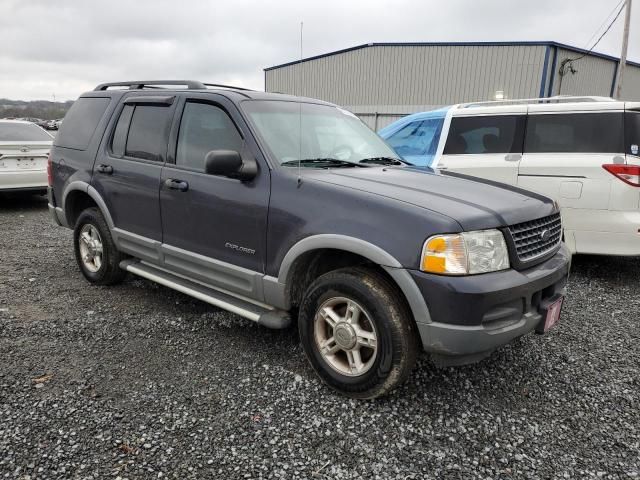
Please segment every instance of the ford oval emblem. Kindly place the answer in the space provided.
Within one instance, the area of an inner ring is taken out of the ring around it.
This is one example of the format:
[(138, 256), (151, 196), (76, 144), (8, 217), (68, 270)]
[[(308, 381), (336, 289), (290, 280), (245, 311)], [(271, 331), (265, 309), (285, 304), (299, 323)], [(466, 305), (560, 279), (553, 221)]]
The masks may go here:
[(549, 240), (551, 236), (551, 232), (549, 230), (545, 229), (540, 234), (540, 239), (545, 242)]

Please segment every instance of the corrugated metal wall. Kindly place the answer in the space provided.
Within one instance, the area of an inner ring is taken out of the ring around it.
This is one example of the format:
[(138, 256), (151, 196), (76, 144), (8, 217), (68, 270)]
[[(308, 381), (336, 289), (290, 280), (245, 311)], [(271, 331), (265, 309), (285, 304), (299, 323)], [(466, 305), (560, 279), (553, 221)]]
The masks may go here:
[(498, 89), (510, 98), (538, 96), (542, 67), (546, 46), (372, 46), (265, 71), (266, 90), (318, 98), (342, 105), (358, 114), (373, 127), (378, 111), (378, 129), (405, 114), (460, 102), (492, 99)]
[[(553, 80), (553, 90), (549, 96), (561, 94), (564, 95), (587, 95), (610, 96), (616, 67), (616, 62), (603, 58), (592, 56), (584, 56), (581, 54), (564, 49), (558, 48), (557, 55), (556, 67)], [(568, 68), (565, 68), (566, 74), (561, 78), (559, 72), (562, 62), (564, 59), (578, 59), (571, 62), (577, 73), (571, 74)]]
[(623, 83), (623, 87), (622, 91), (621, 98), (625, 100), (629, 100), (640, 101), (640, 67), (632, 65), (627, 65), (625, 72), (625, 78)]
[[(616, 64), (615, 60), (589, 55), (574, 62), (575, 74), (567, 73), (561, 83), (558, 70), (563, 59), (581, 57), (580, 53), (549, 45), (371, 45), (265, 71), (265, 91), (286, 93), (322, 99), (344, 106), (360, 116), (372, 128), (379, 129), (404, 115), (457, 103), (493, 99), (496, 91), (503, 91), (506, 98), (530, 98), (540, 96), (545, 60), (547, 73), (542, 96), (558, 95), (561, 86), (560, 94), (610, 96)], [(640, 100), (640, 68), (628, 65), (623, 98)]]

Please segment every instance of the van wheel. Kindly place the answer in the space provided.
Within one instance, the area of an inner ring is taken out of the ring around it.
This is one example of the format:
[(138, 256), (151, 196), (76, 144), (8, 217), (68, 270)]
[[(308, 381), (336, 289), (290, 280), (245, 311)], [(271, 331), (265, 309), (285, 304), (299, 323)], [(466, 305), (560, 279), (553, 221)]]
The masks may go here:
[(327, 273), (316, 279), (308, 289), (302, 301), (298, 322), (301, 342), (310, 363), (318, 375), (332, 388), (348, 397), (364, 399), (374, 398), (388, 393), (406, 380), (415, 364), (418, 348), (418, 337), (411, 315), (397, 288), (381, 274), (367, 268), (346, 268)]
[(74, 229), (74, 247), (76, 260), (84, 277), (92, 284), (101, 285), (111, 285), (121, 282), (126, 275), (126, 271), (119, 268), (119, 263), (127, 257), (117, 250), (105, 220), (99, 209), (94, 207), (84, 210), (79, 216)]

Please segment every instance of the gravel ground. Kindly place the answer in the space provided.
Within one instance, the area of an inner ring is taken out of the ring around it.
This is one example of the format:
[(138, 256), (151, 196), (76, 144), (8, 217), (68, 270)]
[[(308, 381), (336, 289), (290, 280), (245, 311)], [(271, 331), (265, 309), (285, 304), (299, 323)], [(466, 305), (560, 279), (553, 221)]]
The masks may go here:
[(575, 258), (568, 298), (559, 327), (546, 336), (527, 336), (474, 366), (438, 370), (424, 357), (405, 387), (378, 401), (352, 401), (333, 394), (316, 379), (302, 354), (295, 329), (273, 332), (178, 293), (132, 276), (114, 288), (91, 287), (83, 280), (73, 260), (70, 231), (52, 225), (42, 199), (0, 202), (0, 478), (25, 479), (64, 478), (247, 478), (392, 479), (453, 478), (640, 478), (640, 260), (582, 257)]

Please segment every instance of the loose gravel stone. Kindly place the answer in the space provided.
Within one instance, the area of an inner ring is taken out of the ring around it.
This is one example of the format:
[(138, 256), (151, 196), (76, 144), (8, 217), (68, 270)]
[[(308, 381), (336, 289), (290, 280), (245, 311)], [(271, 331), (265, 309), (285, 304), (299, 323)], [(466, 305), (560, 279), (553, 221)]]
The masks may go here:
[(334, 394), (316, 378), (303, 356), (295, 330), (271, 331), (173, 291), (133, 276), (114, 288), (87, 285), (74, 262), (70, 231), (53, 225), (43, 199), (0, 200), (0, 479), (191, 479), (214, 478), (237, 479), (422, 479), (639, 478), (640, 466), (640, 259), (575, 257), (567, 300), (559, 326), (546, 336), (529, 335), (505, 347), (477, 365), (439, 370), (424, 356), (406, 386), (377, 401), (353, 401)]

